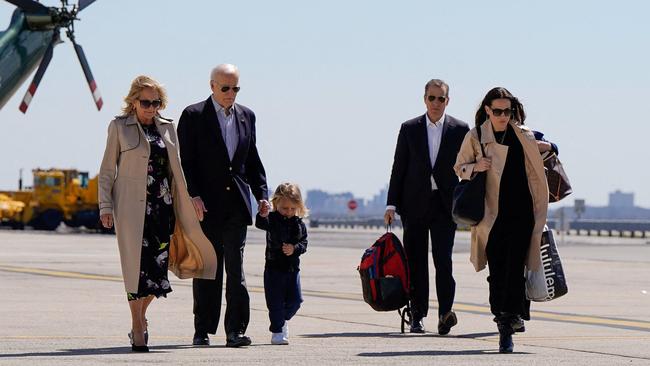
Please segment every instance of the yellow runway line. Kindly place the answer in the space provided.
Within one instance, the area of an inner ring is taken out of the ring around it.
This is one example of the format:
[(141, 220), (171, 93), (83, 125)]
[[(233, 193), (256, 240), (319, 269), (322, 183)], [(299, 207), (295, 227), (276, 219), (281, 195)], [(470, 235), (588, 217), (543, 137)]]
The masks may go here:
[(0, 264), (0, 271), (12, 272), (19, 273), (23, 273), (56, 277), (83, 279), (122, 282), (122, 277), (102, 275), (81, 273), (77, 272), (61, 271), (52, 270), (36, 268), (22, 267), (3, 265)]

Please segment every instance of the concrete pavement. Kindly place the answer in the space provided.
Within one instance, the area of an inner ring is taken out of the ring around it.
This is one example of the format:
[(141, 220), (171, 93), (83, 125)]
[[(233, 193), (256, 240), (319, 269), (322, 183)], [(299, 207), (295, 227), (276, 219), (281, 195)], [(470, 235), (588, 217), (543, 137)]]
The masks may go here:
[[(213, 346), (206, 348), (191, 348), (192, 326), (191, 281), (176, 279), (171, 275), (173, 291), (168, 298), (155, 301), (150, 309), (150, 354), (131, 354), (127, 336), (130, 326), (129, 312), (121, 278), (115, 237), (80, 233), (0, 232), (0, 364), (71, 364), (88, 365), (113, 363), (220, 364), (227, 362), (233, 364), (332, 365), (391, 364), (499, 365), (505, 364), (556, 365), (650, 365), (650, 244), (644, 239), (596, 238), (569, 237), (560, 249), (569, 285), (569, 295), (551, 302), (533, 304), (533, 321), (526, 323), (527, 332), (515, 336), (515, 354), (503, 355), (497, 353), (498, 337), (487, 302), (487, 271), (475, 273), (468, 259), (468, 233), (458, 233), (454, 257), (457, 291), (455, 308), (460, 321), (447, 337), (437, 336), (435, 318), (425, 318), (425, 326), (433, 332), (422, 335), (400, 334), (397, 312), (375, 313), (362, 299), (359, 279), (356, 268), (362, 253), (382, 232), (369, 230), (310, 230), (310, 246), (302, 261), (303, 306), (289, 326), (291, 345), (271, 346), (262, 285), (263, 259), (263, 233), (251, 228), (246, 249), (245, 269), (251, 296), (251, 322), (247, 333), (253, 340), (253, 346), (240, 349), (226, 348), (222, 326), (211, 339)], [(436, 299), (431, 270), (431, 298)], [(431, 301), (433, 315), (437, 303)]]

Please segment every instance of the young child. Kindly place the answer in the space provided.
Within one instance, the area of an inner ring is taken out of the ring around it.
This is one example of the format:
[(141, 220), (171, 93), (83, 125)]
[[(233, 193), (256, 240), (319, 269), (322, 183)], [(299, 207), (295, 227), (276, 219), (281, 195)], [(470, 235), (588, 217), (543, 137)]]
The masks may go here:
[(291, 183), (283, 183), (277, 187), (272, 199), (273, 211), (269, 212), (269, 207), (262, 207), (256, 218), (256, 227), (266, 231), (266, 243), (264, 281), (265, 296), (270, 319), (271, 343), (275, 345), (289, 345), (287, 321), (292, 318), (300, 307), (302, 301), (299, 271), (299, 256), (307, 251), (307, 231), (302, 219), (307, 213), (299, 187)]

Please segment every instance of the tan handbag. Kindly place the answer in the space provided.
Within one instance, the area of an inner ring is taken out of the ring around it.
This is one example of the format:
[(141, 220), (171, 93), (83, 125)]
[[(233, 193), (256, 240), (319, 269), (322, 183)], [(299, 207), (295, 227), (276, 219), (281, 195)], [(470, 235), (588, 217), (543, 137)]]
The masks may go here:
[(549, 190), (549, 202), (555, 202), (559, 201), (573, 192), (568, 178), (562, 164), (554, 152), (549, 151), (542, 154), (542, 156), (546, 173)]
[(176, 275), (179, 279), (194, 278), (203, 270), (203, 262), (198, 248), (186, 237), (179, 224), (176, 223), (174, 232), (170, 240), (169, 264), (168, 269)]

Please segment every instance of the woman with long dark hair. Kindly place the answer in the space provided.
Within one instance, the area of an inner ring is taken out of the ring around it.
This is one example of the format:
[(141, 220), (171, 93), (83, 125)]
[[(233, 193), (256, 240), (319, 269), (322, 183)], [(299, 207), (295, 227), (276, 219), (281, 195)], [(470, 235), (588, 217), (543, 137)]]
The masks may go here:
[[(525, 297), (525, 287), (524, 268), (537, 269), (542, 265), (539, 254), (541, 238), (546, 219), (548, 204), (548, 188), (541, 153), (554, 148), (549, 142), (536, 140), (534, 132), (524, 125), (526, 115), (521, 102), (505, 88), (498, 87), (490, 90), (484, 98), (475, 115), (475, 127), (466, 136), (459, 152), (454, 169), (461, 179), (469, 179), (477, 172), (487, 171), (485, 206), (485, 216), (479, 224), (471, 228), (471, 252), (470, 259), (477, 271), (484, 269), (487, 263), (489, 270), (489, 302), (500, 334), (499, 351), (507, 354), (513, 351), (512, 333), (523, 330), (523, 319), (529, 320), (529, 303)], [(484, 146), (485, 156), (482, 156), (480, 143)], [(478, 141), (478, 128), (482, 134)]]

